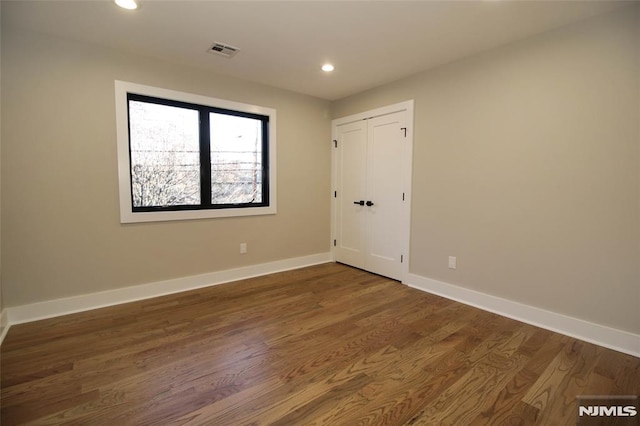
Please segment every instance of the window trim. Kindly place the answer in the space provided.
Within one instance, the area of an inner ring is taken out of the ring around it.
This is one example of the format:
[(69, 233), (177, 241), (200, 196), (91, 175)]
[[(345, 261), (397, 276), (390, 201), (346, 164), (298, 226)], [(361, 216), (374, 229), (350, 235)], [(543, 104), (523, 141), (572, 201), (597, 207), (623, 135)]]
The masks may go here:
[[(115, 89), (117, 144), (119, 189), (120, 211), (120, 223), (129, 223), (182, 220), (229, 217), (234, 217), (277, 214), (276, 199), (276, 109), (258, 106), (193, 94), (116, 80)], [(268, 191), (265, 195), (264, 206), (220, 207), (192, 209), (141, 211), (134, 211), (132, 200), (129, 140), (128, 96), (132, 94), (209, 107), (220, 110), (230, 110), (242, 113), (262, 115), (269, 118), (267, 163), (269, 186)]]

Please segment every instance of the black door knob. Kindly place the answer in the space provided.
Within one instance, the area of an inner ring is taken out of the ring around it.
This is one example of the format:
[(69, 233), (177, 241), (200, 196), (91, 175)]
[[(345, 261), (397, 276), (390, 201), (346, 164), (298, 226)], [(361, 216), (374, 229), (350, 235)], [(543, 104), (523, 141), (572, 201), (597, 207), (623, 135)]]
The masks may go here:
[(365, 204), (364, 200), (359, 200), (361, 201), (355, 201), (352, 203), (362, 206), (366, 205)]

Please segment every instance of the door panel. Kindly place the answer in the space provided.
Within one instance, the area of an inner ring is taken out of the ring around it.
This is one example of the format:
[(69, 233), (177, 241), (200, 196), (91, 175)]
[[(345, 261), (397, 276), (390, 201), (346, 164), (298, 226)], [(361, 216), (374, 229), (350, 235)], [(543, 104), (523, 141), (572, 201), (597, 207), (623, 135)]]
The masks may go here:
[(367, 242), (365, 258), (366, 269), (379, 274), (398, 279), (401, 275), (402, 232), (403, 184), (404, 140), (402, 128), (404, 125), (402, 112), (369, 119), (368, 122), (367, 200), (373, 201), (373, 205), (367, 209)]
[(337, 241), (335, 252), (336, 260), (360, 268), (365, 268), (365, 264), (366, 224), (364, 217), (367, 207), (354, 204), (354, 201), (366, 200), (366, 178), (367, 126), (365, 120), (357, 122), (338, 126), (337, 138), (339, 142), (337, 152), (337, 210), (336, 237)]

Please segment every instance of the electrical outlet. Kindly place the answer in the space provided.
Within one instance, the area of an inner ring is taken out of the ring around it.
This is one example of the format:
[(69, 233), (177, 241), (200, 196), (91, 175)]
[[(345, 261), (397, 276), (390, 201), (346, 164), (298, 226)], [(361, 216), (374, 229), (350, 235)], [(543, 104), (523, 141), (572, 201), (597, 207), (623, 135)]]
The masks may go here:
[(240, 254), (246, 254), (247, 252), (247, 243), (240, 243)]
[(454, 271), (457, 267), (457, 258), (453, 256), (449, 256), (448, 261), (448, 268), (450, 269), (454, 269)]

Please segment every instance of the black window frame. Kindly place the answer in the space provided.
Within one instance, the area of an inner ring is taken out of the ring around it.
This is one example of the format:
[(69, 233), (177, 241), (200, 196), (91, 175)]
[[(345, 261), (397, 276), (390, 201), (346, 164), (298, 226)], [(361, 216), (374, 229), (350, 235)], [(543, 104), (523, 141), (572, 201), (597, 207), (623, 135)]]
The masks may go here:
[[(129, 163), (129, 181), (132, 213), (185, 211), (200, 210), (214, 210), (244, 208), (262, 208), (270, 206), (270, 148), (269, 133), (270, 117), (266, 115), (211, 106), (151, 96), (137, 93), (127, 92), (126, 101)], [(200, 178), (200, 204), (163, 206), (135, 206), (133, 198), (133, 181), (131, 161), (131, 124), (129, 110), (131, 101), (143, 102), (189, 109), (198, 111), (199, 117), (199, 148)], [(211, 155), (210, 142), (210, 122), (209, 117), (210, 113), (222, 114), (259, 120), (261, 124), (261, 156), (262, 202), (235, 203), (212, 203), (211, 197), (212, 187)]]

